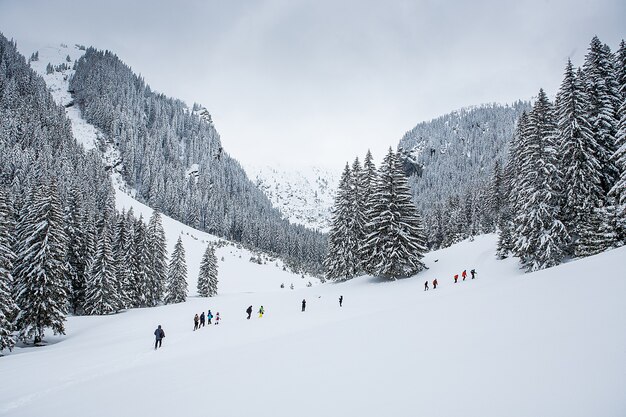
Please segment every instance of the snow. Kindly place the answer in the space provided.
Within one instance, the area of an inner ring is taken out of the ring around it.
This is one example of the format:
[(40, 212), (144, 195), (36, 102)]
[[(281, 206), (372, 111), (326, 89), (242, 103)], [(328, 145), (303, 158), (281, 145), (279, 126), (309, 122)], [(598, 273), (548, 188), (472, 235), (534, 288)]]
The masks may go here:
[[(488, 234), (427, 255), (425, 260), (430, 269), (410, 279), (388, 282), (365, 276), (342, 284), (328, 284), (295, 290), (257, 291), (244, 279), (230, 284), (230, 291), (210, 299), (191, 298), (185, 303), (148, 309), (137, 309), (107, 317), (69, 317), (66, 337), (47, 337), (52, 343), (42, 348), (20, 348), (0, 360), (4, 384), (0, 385), (0, 414), (14, 417), (40, 415), (54, 416), (77, 415), (104, 416), (123, 415), (180, 416), (318, 416), (322, 415), (371, 416), (617, 416), (626, 415), (626, 333), (625, 280), (614, 271), (622, 269), (626, 247), (533, 273), (523, 274), (514, 260), (495, 260), (496, 237)], [(209, 308), (223, 317), (220, 325), (193, 332), (193, 315)], [(153, 331), (161, 323), (166, 334), (161, 350), (153, 351)], [(452, 275), (476, 267), (478, 279), (453, 283)], [(265, 317), (245, 320), (245, 309), (252, 304), (255, 313), (261, 304), (265, 307)], [(235, 258), (223, 263), (243, 275), (248, 263)], [(424, 280), (439, 279), (440, 287), (424, 292)], [(259, 267), (271, 280), (280, 271)], [(307, 312), (300, 312), (301, 299), (307, 299)], [(338, 308), (338, 295), (344, 295), (344, 308)]]

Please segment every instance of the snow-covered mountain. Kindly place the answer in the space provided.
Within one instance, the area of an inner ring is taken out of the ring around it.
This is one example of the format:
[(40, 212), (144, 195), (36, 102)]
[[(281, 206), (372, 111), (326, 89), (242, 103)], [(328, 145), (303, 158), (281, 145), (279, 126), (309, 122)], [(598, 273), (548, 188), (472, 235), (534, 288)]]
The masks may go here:
[[(50, 337), (48, 347), (18, 349), (0, 360), (3, 383), (0, 388), (0, 415), (13, 417), (89, 415), (93, 417), (137, 415), (164, 416), (355, 416), (441, 416), (522, 417), (544, 415), (553, 417), (622, 416), (626, 409), (624, 359), (626, 336), (625, 280), (614, 271), (622, 269), (625, 247), (535, 273), (523, 274), (515, 260), (498, 261), (493, 255), (497, 237), (488, 234), (427, 255), (425, 260), (430, 269), (413, 278), (384, 283), (366, 276), (343, 283), (291, 290), (262, 291), (249, 285), (254, 280), (265, 281), (229, 258), (219, 267), (232, 269), (230, 293), (209, 299), (191, 297), (188, 302), (147, 309), (134, 309), (113, 316), (69, 317), (66, 336)], [(210, 309), (220, 313), (222, 323), (193, 331), (193, 314)], [(470, 267), (478, 271), (477, 279), (453, 283), (452, 275)], [(159, 323), (167, 333), (162, 348), (155, 352), (153, 331)], [(251, 304), (256, 312), (262, 304), (266, 315), (246, 320), (245, 309)], [(439, 288), (424, 291), (424, 282), (438, 278)], [(591, 288), (589, 277), (602, 276), (601, 285)], [(267, 268), (268, 275), (278, 280), (273, 268)], [(306, 312), (301, 312), (301, 300), (306, 299)], [(343, 308), (336, 300), (343, 294)]]
[[(166, 237), (168, 253), (171, 253), (180, 234), (186, 251), (189, 291), (191, 295), (195, 295), (200, 262), (207, 245), (211, 242), (219, 242), (216, 254), (218, 258), (219, 278), (218, 291), (223, 294), (232, 291), (233, 286), (238, 287), (244, 286), (256, 291), (279, 290), (282, 283), (288, 290), (293, 283), (293, 289), (319, 284), (319, 280), (306, 274), (295, 274), (281, 260), (260, 251), (252, 251), (245, 249), (238, 244), (221, 239), (213, 235), (197, 230), (167, 216), (163, 215), (162, 219)], [(74, 137), (86, 149), (98, 149), (106, 166), (109, 170), (116, 195), (116, 206), (119, 211), (132, 209), (137, 216), (142, 215), (144, 219), (150, 218), (153, 209), (135, 199), (135, 190), (127, 185), (120, 172), (120, 159), (119, 154), (111, 143), (107, 143), (103, 133), (84, 119), (79, 108), (75, 105), (71, 94), (68, 90), (69, 80), (74, 73), (73, 63), (85, 53), (85, 48), (79, 45), (70, 46), (61, 45), (38, 48), (38, 60), (31, 61), (30, 66), (43, 77), (55, 101), (65, 107), (66, 113), (70, 121)], [(210, 120), (210, 116), (204, 107), (195, 109), (201, 116)], [(230, 265), (237, 265), (233, 271)], [(192, 168), (189, 174), (195, 174)]]
[(332, 207), (340, 176), (340, 171), (331, 169), (312, 166), (307, 167), (289, 168), (277, 164), (270, 166), (262, 166), (248, 165), (244, 167), (249, 177), (266, 195), (275, 207), (279, 209), (290, 222), (303, 225), (326, 233), (330, 228)]
[[(156, 93), (126, 65), (112, 53), (79, 46), (60, 46), (41, 48), (33, 57), (39, 58), (31, 61), (32, 68), (43, 76), (58, 103), (66, 107), (75, 136), (87, 149), (98, 148), (117, 186), (151, 207), (158, 207), (166, 215), (198, 229), (278, 255), (295, 269), (319, 273), (325, 250), (323, 235), (317, 232), (289, 224), (266, 196), (248, 177), (237, 161), (222, 149), (221, 141), (207, 109), (195, 103), (191, 108), (182, 102)], [(310, 248), (305, 253), (300, 249), (304, 244)], [(167, 143), (160, 142), (166, 136)]]

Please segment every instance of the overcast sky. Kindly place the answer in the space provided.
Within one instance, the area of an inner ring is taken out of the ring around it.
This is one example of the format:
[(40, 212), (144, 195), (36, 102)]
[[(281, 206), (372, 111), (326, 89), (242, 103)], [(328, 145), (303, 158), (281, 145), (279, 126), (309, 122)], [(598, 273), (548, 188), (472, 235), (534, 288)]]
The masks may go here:
[(552, 96), (556, 93), (568, 56), (578, 66), (594, 33), (614, 50), (625, 35), (626, 2), (622, 0), (453, 1), (427, 0), (401, 1), (282, 0), (260, 1), (212, 0), (192, 1), (68, 0), (0, 0), (0, 31), (17, 41), (21, 52), (30, 54), (41, 44), (78, 43), (111, 50), (145, 78), (152, 88), (191, 104), (198, 101), (210, 110), (226, 151), (244, 163), (269, 164), (273, 163), (340, 166), (371, 148), (377, 158), (390, 146), (395, 147), (403, 134), (417, 123), (465, 106), (491, 102), (509, 102), (533, 97), (541, 86)]

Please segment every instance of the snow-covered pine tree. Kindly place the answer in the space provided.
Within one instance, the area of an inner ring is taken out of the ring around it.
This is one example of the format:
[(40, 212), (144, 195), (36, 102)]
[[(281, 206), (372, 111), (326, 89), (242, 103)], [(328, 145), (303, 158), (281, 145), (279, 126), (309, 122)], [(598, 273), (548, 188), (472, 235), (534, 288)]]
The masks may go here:
[(347, 162), (341, 177), (333, 209), (332, 218), (332, 226), (329, 234), (328, 253), (324, 263), (326, 271), (326, 278), (334, 280), (347, 280), (354, 277), (355, 266), (359, 263), (356, 254), (352, 250), (355, 246), (353, 242), (352, 232), (350, 227), (352, 211), (351, 194), (352, 173)]
[(134, 288), (134, 293), (132, 298), (134, 306), (138, 307), (151, 306), (146, 295), (149, 294), (152, 283), (149, 277), (150, 271), (149, 267), (150, 257), (148, 252), (148, 248), (146, 234), (146, 226), (143, 220), (142, 214), (136, 221), (134, 227), (134, 238), (135, 256), (132, 265)]
[(372, 222), (372, 196), (374, 192), (374, 188), (378, 178), (377, 170), (373, 161), (373, 157), (370, 150), (368, 148), (364, 161), (362, 172), (363, 179), (362, 182), (364, 199), (363, 212), (365, 217), (364, 234), (364, 241), (361, 247), (361, 255), (360, 264), (363, 272), (370, 274), (369, 265), (369, 261), (373, 255), (369, 251), (369, 247), (366, 243), (367, 238), (372, 232), (371, 226)]
[(356, 276), (362, 274), (365, 268), (364, 267), (367, 263), (365, 246), (367, 217), (366, 212), (368, 208), (367, 204), (368, 198), (366, 185), (363, 170), (357, 157), (354, 161), (351, 168), (351, 182), (350, 187), (351, 191), (349, 196), (351, 205), (350, 228), (352, 237), (351, 242), (352, 247), (349, 250), (354, 254), (355, 260), (354, 270), (350, 272)]
[(567, 232), (559, 217), (559, 205), (560, 181), (558, 169), (558, 155), (555, 141), (556, 131), (552, 105), (549, 101), (544, 91), (540, 90), (538, 97), (528, 118), (528, 133), (519, 150), (521, 161), (521, 169), (519, 175), (519, 210), (515, 210), (515, 227), (514, 238), (515, 242), (514, 253), (519, 256), (523, 267), (529, 271), (535, 271), (557, 265), (562, 261), (568, 236)]
[(155, 210), (152, 214), (148, 224), (147, 233), (146, 232), (149, 258), (148, 264), (150, 271), (148, 277), (152, 281), (147, 294), (149, 306), (155, 306), (162, 301), (167, 272), (167, 254), (165, 237), (165, 233), (162, 224), (161, 215), (159, 211)]
[(127, 216), (123, 210), (122, 213), (116, 216), (116, 222), (113, 243), (113, 255), (115, 266), (116, 275), (117, 291), (120, 301), (120, 308), (131, 308), (131, 301), (127, 290), (130, 286), (132, 282), (131, 259), (128, 246), (130, 243)]
[(575, 73), (572, 63), (568, 60), (565, 70), (564, 78), (557, 96), (556, 106), (557, 134), (558, 153), (560, 157), (559, 169), (563, 178), (562, 220), (572, 239), (577, 239), (595, 207), (600, 207), (604, 198), (604, 193), (602, 186), (603, 168), (596, 157), (601, 151), (595, 139), (587, 118), (586, 109), (588, 105), (588, 99), (582, 84), (583, 80), (579, 79)]
[(610, 197), (614, 199), (612, 203), (617, 221), (617, 226), (618, 238), (621, 244), (626, 244), (626, 43), (622, 40), (618, 51), (616, 55), (616, 63), (617, 77), (619, 85), (621, 98), (621, 103), (618, 112), (618, 116), (619, 122), (616, 137), (616, 150), (612, 157), (612, 159), (618, 170), (618, 177), (609, 194)]
[(91, 263), (88, 279), (85, 302), (85, 313), (91, 315), (97, 315), (112, 314), (118, 312), (122, 307), (120, 297), (118, 293), (118, 285), (116, 277), (115, 261), (113, 255), (112, 231), (110, 221), (105, 214), (102, 225), (95, 256)]
[(398, 155), (390, 148), (380, 167), (378, 179), (373, 197), (373, 209), (372, 232), (367, 239), (367, 243), (373, 255), (369, 264), (375, 275), (392, 280), (402, 277), (412, 276), (425, 268), (424, 264), (421, 260), (426, 249), (425, 244), (425, 236), (420, 215), (412, 201), (409, 187)]
[(68, 301), (68, 291), (66, 279), (65, 260), (67, 249), (67, 238), (63, 226), (63, 213), (58, 194), (56, 184), (53, 180), (50, 184), (42, 184), (37, 187), (31, 199), (31, 204), (21, 216), (17, 229), (17, 251), (14, 272), (16, 293), (15, 300), (19, 310), (16, 320), (16, 326), (21, 340), (33, 338), (36, 344), (42, 342), (46, 328), (51, 328), (55, 334), (64, 334), (64, 323)]
[(85, 259), (85, 246), (84, 239), (86, 238), (85, 229), (83, 222), (83, 211), (82, 202), (77, 188), (74, 185), (69, 191), (68, 200), (64, 210), (64, 221), (65, 231), (68, 238), (68, 250), (66, 260), (67, 280), (71, 289), (70, 296), (70, 304), (74, 314), (78, 314), (83, 311), (86, 285), (86, 273), (87, 259)]
[(173, 251), (167, 274), (167, 283), (166, 294), (164, 302), (168, 304), (184, 302), (186, 299), (188, 289), (187, 288), (187, 270), (185, 258), (185, 252), (180, 235), (179, 237)]
[(609, 192), (617, 179), (618, 173), (614, 162), (611, 158), (615, 151), (618, 121), (617, 116), (620, 101), (617, 82), (613, 65), (613, 57), (608, 46), (602, 44), (598, 38), (594, 37), (591, 42), (584, 62), (582, 71), (586, 90), (588, 98), (587, 103), (588, 118), (595, 141), (598, 145), (596, 157), (602, 168), (602, 188), (605, 195)]
[(14, 227), (13, 214), (8, 192), (0, 184), (0, 352), (6, 349), (11, 350), (15, 344), (15, 340), (13, 336), (13, 318), (17, 311), (17, 307), (13, 299), (11, 292), (13, 281), (12, 272), (15, 255), (12, 248), (13, 244), (11, 237), (14, 235)]
[(208, 244), (201, 262), (197, 286), (198, 294), (203, 297), (211, 297), (217, 294), (217, 287), (218, 281), (217, 277), (218, 273), (217, 268), (217, 259), (215, 253), (215, 248), (212, 244)]
[(136, 307), (140, 305), (137, 294), (138, 291), (135, 268), (136, 252), (137, 254), (135, 239), (135, 225), (137, 220), (131, 207), (125, 216), (125, 225), (126, 231), (122, 245), (122, 254), (118, 256), (123, 262), (122, 266), (118, 266), (118, 275), (122, 285), (122, 289), (123, 297), (126, 302), (125, 308)]

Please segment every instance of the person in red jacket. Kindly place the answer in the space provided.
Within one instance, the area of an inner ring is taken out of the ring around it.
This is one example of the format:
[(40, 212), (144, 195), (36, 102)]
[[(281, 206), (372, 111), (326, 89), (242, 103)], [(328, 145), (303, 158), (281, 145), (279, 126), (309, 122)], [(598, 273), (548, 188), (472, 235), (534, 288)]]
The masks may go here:
[(438, 283), (437, 279), (434, 279), (433, 282), (433, 289), (436, 289), (438, 284)]
[(455, 274), (454, 277), (454, 282), (457, 283), (458, 279), (458, 274)]
[(462, 273), (463, 282), (466, 278), (467, 276), (467, 273), (465, 269)]

